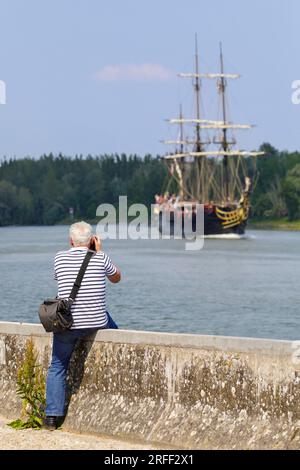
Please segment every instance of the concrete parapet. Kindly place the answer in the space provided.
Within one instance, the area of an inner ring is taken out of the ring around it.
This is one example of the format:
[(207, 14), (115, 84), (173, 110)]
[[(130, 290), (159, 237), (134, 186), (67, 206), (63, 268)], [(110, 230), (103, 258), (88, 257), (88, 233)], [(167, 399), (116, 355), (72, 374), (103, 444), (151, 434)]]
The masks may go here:
[[(281, 341), (116, 330), (104, 330), (98, 332), (95, 338), (82, 342), (78, 347), (71, 362), (69, 377), (69, 384), (72, 395), (64, 428), (76, 431), (99, 434), (190, 449), (205, 448), (213, 449), (300, 448), (300, 430), (297, 423), (300, 418), (300, 367), (297, 358), (297, 344), (287, 341)], [(1, 414), (13, 418), (19, 413), (20, 402), (15, 393), (16, 372), (23, 358), (27, 338), (32, 338), (39, 353), (40, 363), (47, 368), (51, 346), (51, 335), (46, 334), (40, 325), (0, 322), (0, 400)]]

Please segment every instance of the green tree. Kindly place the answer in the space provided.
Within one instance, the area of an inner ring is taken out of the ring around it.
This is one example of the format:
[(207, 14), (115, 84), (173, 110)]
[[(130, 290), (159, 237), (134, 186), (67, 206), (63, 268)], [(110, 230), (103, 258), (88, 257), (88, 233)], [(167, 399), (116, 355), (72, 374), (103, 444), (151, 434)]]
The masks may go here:
[(14, 223), (14, 213), (18, 205), (18, 197), (17, 188), (13, 184), (8, 181), (2, 180), (0, 183), (0, 226), (6, 225)]
[(300, 216), (299, 212), (300, 204), (300, 164), (297, 164), (293, 169), (288, 172), (286, 177), (283, 183), (283, 196), (285, 200), (288, 212), (288, 216), (289, 220), (296, 220)]

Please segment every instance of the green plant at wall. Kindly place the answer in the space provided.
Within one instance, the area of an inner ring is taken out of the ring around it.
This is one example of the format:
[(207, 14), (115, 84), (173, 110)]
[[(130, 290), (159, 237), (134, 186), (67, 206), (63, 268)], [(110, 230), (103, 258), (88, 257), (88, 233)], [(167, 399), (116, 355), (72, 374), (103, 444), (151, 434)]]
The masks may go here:
[(22, 400), (22, 410), (21, 419), (17, 419), (7, 425), (15, 429), (23, 429), (32, 428), (37, 429), (41, 428), (44, 416), (45, 404), (45, 376), (41, 365), (38, 364), (38, 355), (35, 349), (32, 339), (27, 340), (24, 360), (17, 374), (17, 394)]

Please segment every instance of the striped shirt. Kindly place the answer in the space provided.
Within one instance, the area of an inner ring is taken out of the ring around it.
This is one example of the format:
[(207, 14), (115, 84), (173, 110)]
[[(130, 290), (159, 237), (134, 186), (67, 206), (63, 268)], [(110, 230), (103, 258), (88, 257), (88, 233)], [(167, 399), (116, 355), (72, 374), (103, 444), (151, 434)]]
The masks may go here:
[[(105, 328), (107, 324), (106, 305), (106, 276), (110, 276), (115, 274), (117, 270), (107, 255), (102, 252), (97, 252), (91, 259), (83, 278), (79, 291), (73, 304), (71, 310), (74, 321), (73, 325), (71, 329), (94, 328)], [(58, 283), (58, 297), (67, 299), (70, 295), (74, 283), (83, 261), (87, 252), (87, 247), (76, 247), (66, 251), (61, 251), (56, 254), (54, 264), (54, 277)]]

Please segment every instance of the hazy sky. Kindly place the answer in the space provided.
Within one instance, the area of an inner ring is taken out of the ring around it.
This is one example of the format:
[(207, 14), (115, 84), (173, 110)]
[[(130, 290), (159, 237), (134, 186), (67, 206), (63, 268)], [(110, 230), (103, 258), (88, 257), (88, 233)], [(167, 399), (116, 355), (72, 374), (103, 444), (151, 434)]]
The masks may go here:
[[(150, 0), (0, 0), (0, 80), (5, 81), (7, 89), (7, 104), (0, 106), (0, 156), (38, 156), (43, 153), (96, 154), (107, 152), (146, 153), (162, 153), (166, 150), (159, 141), (172, 135), (164, 119), (177, 116), (179, 101), (182, 101), (186, 117), (192, 117), (190, 81), (175, 78), (178, 71), (191, 71), (193, 66), (194, 32), (198, 33), (200, 60), (202, 71), (217, 71), (219, 41), (223, 42), (226, 71), (242, 74), (241, 80), (230, 83), (231, 110), (230, 119), (236, 122), (258, 124), (250, 133), (241, 133), (241, 148), (255, 148), (267, 140), (280, 149), (300, 150), (300, 107), (291, 103), (291, 82), (300, 78), (299, 30), (300, 0)], [(213, 111), (218, 107), (209, 84), (205, 96), (206, 119), (214, 119)]]

